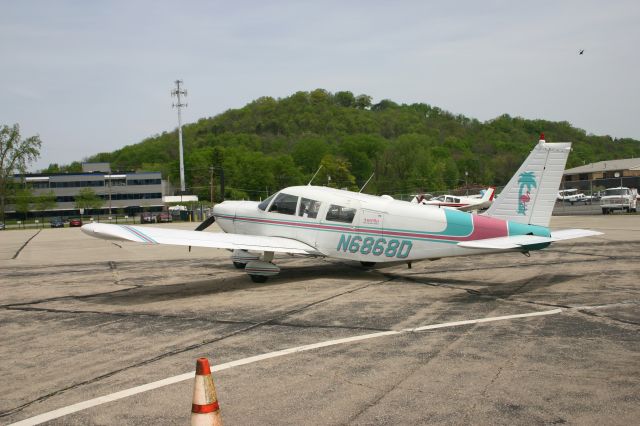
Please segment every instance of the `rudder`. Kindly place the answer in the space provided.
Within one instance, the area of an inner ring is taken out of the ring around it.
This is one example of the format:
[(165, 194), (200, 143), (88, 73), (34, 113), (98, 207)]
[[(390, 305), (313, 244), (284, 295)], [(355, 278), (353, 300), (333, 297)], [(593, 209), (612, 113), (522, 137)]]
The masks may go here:
[(541, 139), (521, 166), (503, 190), (499, 197), (495, 199), (485, 214), (488, 216), (520, 223), (544, 226), (548, 226), (572, 143), (546, 143), (542, 134)]

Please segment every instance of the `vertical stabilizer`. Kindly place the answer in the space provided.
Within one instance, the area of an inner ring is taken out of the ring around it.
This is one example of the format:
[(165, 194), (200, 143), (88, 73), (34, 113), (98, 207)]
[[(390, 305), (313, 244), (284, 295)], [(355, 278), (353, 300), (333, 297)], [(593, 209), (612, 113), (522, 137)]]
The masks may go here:
[(491, 201), (494, 199), (495, 187), (489, 187), (484, 193), (481, 198), (482, 201), (485, 202)]
[(489, 216), (520, 223), (544, 226), (548, 226), (567, 159), (570, 151), (571, 143), (546, 143), (542, 134), (541, 139), (514, 176), (511, 179), (500, 195), (493, 202), (485, 214)]

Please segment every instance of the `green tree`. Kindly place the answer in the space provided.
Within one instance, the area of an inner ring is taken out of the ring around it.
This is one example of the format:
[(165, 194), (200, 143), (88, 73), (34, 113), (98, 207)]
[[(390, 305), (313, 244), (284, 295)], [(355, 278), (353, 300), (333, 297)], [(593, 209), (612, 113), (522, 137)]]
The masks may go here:
[(356, 99), (352, 92), (348, 91), (341, 91), (334, 94), (334, 99), (337, 104), (344, 107), (355, 107), (356, 103)]
[(40, 153), (41, 141), (38, 135), (29, 137), (25, 139), (21, 138), (19, 125), (15, 124), (10, 127), (6, 125), (0, 126), (0, 220), (4, 221), (6, 201), (8, 194), (8, 190), (12, 187), (13, 181), (13, 173), (19, 173), (24, 174), (28, 165), (39, 158)]
[(28, 214), (31, 209), (34, 202), (33, 194), (30, 188), (26, 187), (21, 189), (16, 190), (14, 197), (14, 203), (16, 212), (26, 219)]
[(97, 209), (102, 208), (103, 204), (103, 200), (90, 188), (83, 188), (75, 198), (75, 209)]
[(56, 198), (54, 191), (50, 190), (44, 193), (38, 194), (34, 196), (34, 204), (35, 210), (42, 212), (49, 210), (53, 208), (57, 205)]
[(372, 106), (372, 97), (364, 94), (363, 94), (356, 96), (355, 103), (357, 108), (362, 109), (366, 109)]
[(301, 167), (304, 172), (311, 174), (315, 172), (319, 166), (322, 159), (329, 151), (329, 147), (324, 139), (319, 137), (305, 137), (296, 143), (293, 149), (292, 155), (296, 164)]
[(328, 186), (336, 188), (356, 189), (355, 178), (350, 171), (350, 164), (346, 159), (335, 156), (331, 154), (328, 154), (323, 157), (321, 162), (322, 168), (318, 174), (317, 181)]

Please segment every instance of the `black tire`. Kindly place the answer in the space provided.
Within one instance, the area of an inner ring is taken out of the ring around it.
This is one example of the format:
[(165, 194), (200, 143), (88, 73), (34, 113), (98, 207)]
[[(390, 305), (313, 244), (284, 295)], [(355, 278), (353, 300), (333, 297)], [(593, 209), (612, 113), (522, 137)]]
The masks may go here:
[(264, 283), (266, 282), (268, 278), (267, 276), (257, 275), (249, 275), (249, 276), (254, 283)]
[(237, 262), (233, 262), (233, 266), (234, 265), (236, 269), (244, 269), (246, 267), (246, 263)]
[(602, 209), (602, 214), (605, 215), (608, 213), (608, 210), (605, 208)]
[(375, 266), (376, 264), (376, 262), (370, 262), (360, 261), (361, 265), (366, 268), (371, 268)]

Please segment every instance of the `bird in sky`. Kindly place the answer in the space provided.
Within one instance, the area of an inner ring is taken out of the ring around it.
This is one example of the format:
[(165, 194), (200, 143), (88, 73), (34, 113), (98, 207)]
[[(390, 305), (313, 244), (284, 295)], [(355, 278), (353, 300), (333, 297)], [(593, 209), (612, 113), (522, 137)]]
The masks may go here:
[(583, 55), (584, 51), (584, 49), (582, 49), (579, 51), (579, 55)]

